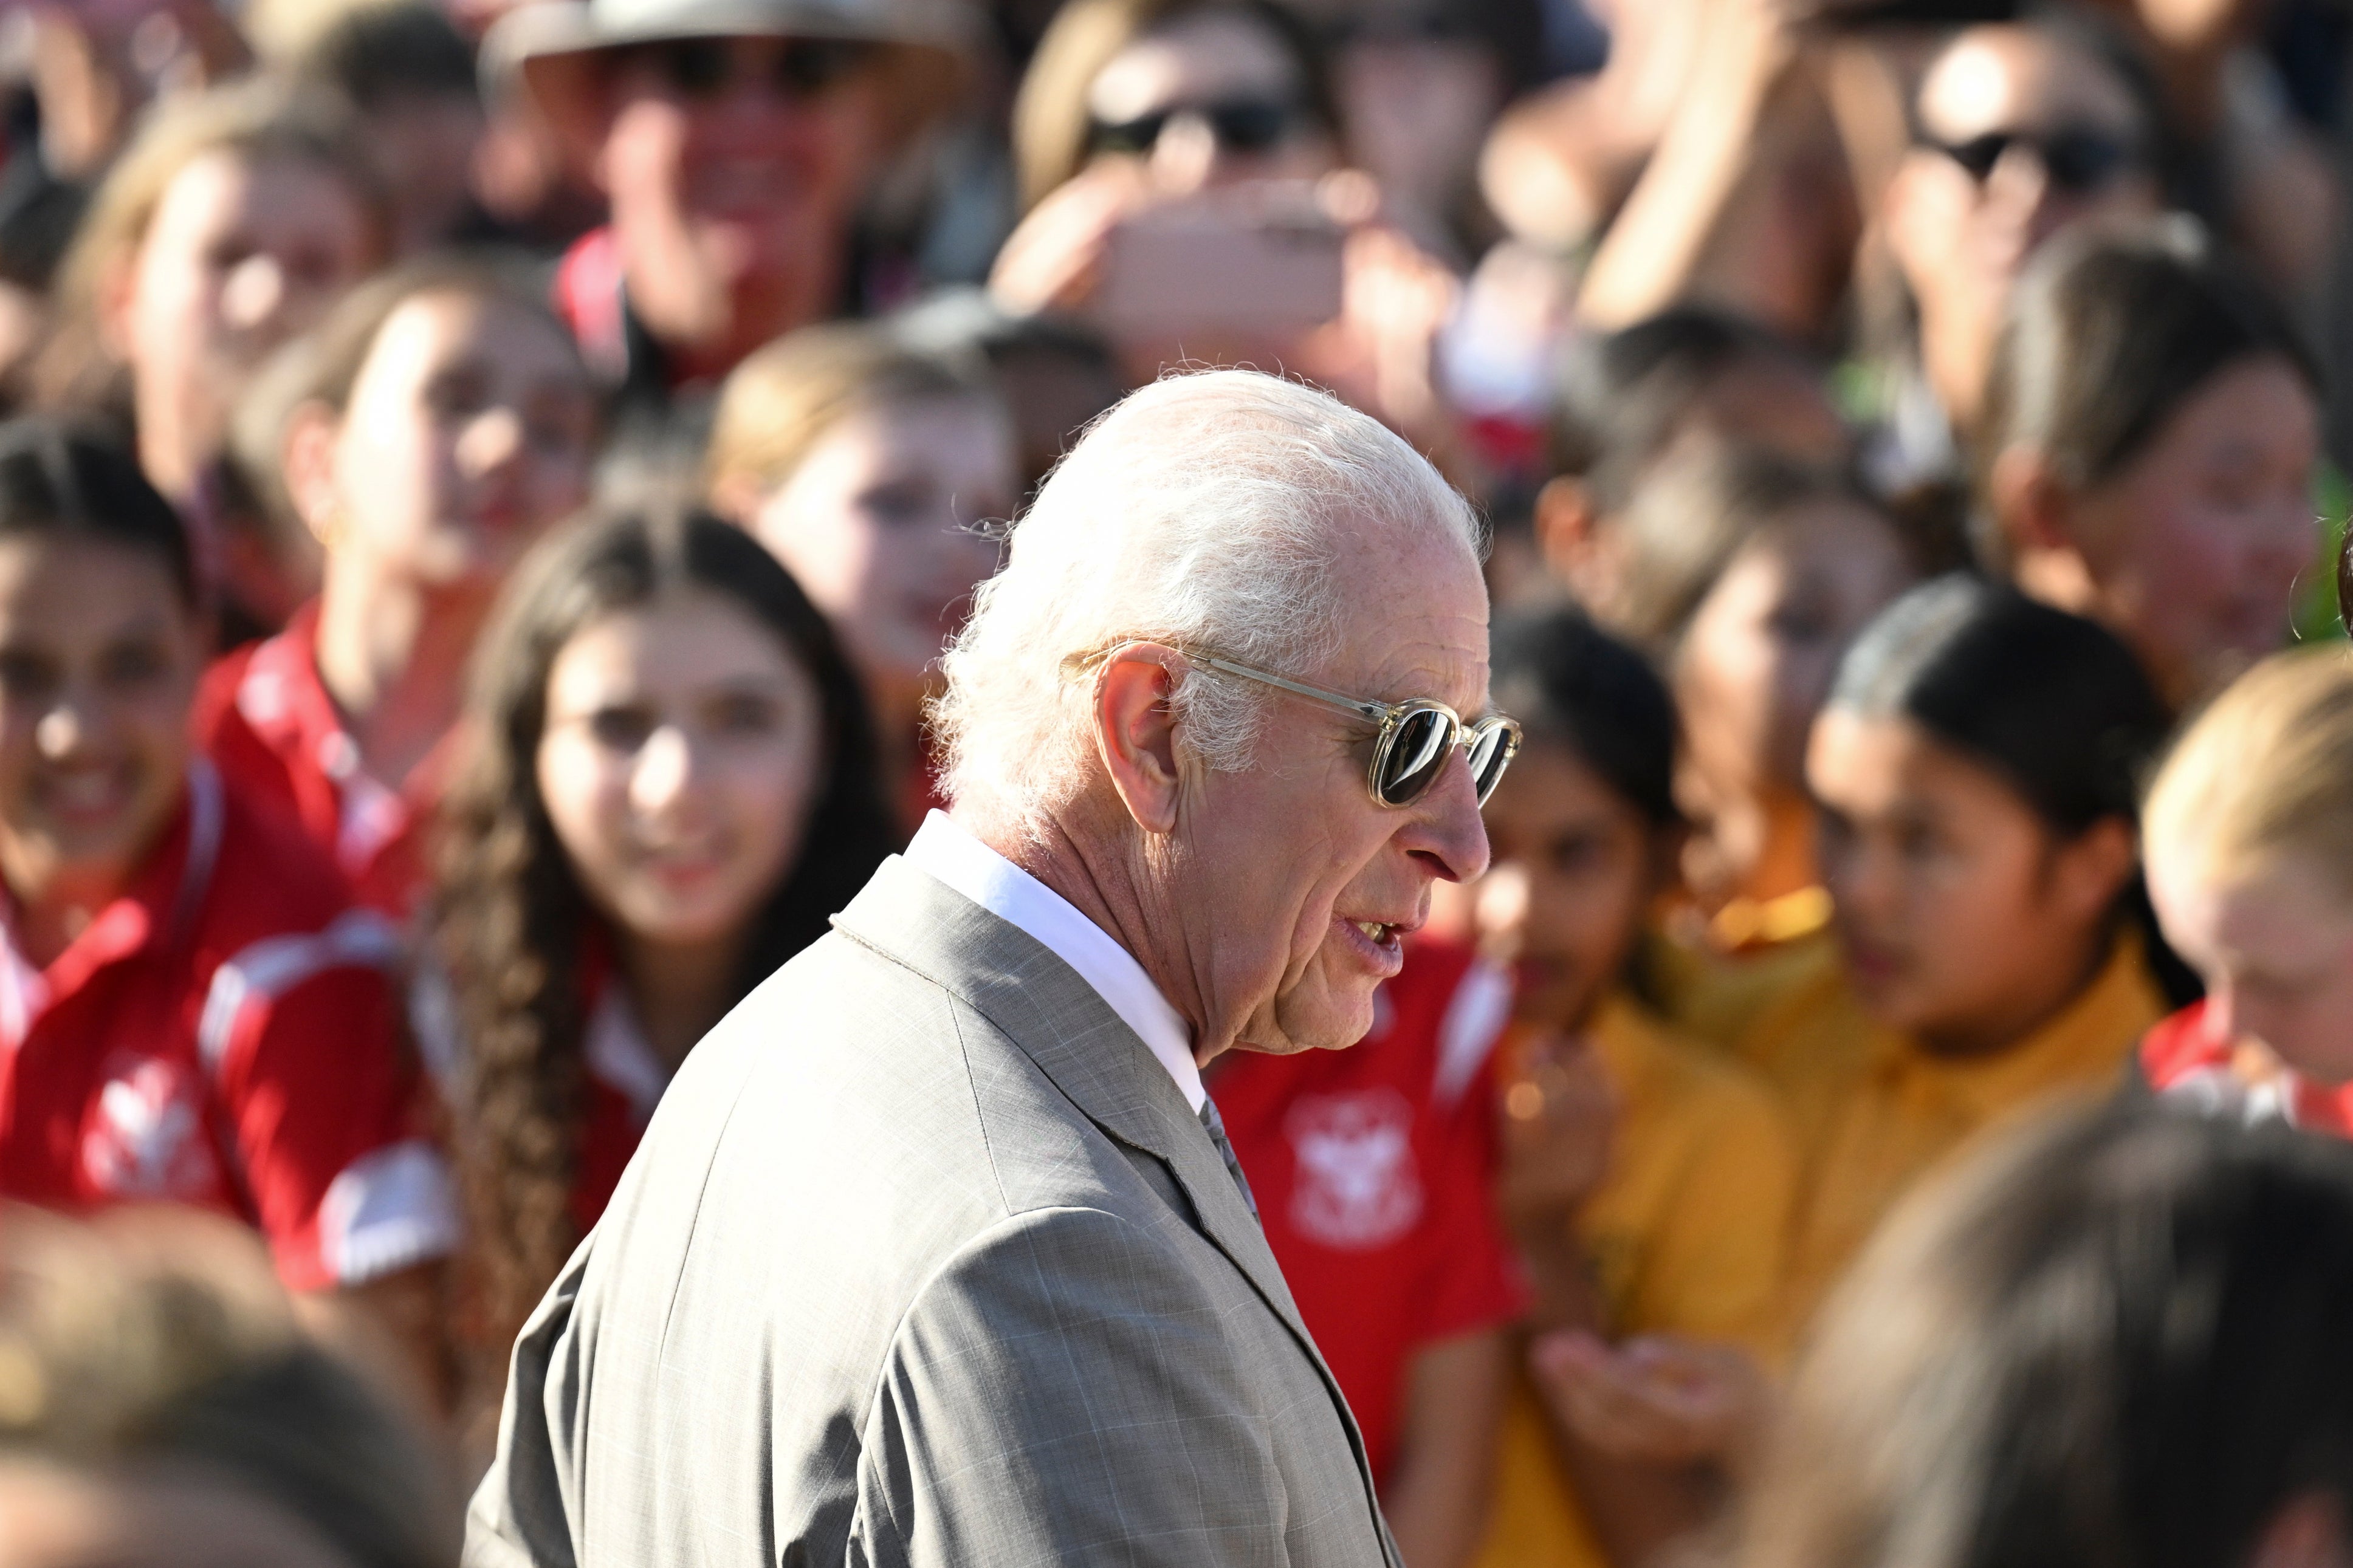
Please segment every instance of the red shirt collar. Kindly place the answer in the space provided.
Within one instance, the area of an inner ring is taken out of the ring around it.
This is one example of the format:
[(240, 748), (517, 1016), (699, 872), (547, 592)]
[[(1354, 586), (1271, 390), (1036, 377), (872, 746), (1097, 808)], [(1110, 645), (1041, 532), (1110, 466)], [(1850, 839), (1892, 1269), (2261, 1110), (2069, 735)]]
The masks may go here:
[(201, 758), (192, 763), (180, 805), (161, 840), (126, 886), (47, 967), (36, 968), (23, 952), (16, 936), (17, 910), (10, 899), (0, 921), (0, 1036), (20, 1041), (43, 1010), (80, 989), (103, 970), (161, 945), (185, 939), (198, 916), (216, 861), (223, 825), (222, 784), (210, 763)]

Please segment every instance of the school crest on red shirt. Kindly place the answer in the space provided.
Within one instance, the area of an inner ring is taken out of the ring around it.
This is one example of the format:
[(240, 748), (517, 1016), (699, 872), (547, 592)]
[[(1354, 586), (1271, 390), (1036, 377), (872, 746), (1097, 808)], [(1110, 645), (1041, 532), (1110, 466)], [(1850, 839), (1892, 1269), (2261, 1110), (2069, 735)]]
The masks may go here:
[(216, 1185), (216, 1167), (203, 1124), (202, 1089), (192, 1068), (168, 1059), (148, 1058), (128, 1062), (108, 1079), (95, 1099), (85, 1127), (81, 1151), (84, 1178), (95, 1194), (115, 1198), (187, 1199), (207, 1196)]
[(1379, 1088), (1300, 1100), (1283, 1122), (1295, 1157), (1295, 1177), (1290, 1207), (1292, 1222), (1303, 1236), (1335, 1248), (1364, 1250), (1384, 1246), (1407, 1233), (1420, 1216), (1424, 1201), (1411, 1144), (1412, 1108), (1395, 1089)]

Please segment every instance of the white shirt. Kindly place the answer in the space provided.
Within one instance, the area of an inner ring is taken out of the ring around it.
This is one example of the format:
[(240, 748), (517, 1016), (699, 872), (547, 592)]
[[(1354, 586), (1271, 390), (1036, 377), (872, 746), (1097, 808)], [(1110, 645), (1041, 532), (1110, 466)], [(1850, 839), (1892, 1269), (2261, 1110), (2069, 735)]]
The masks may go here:
[(1208, 1097), (1190, 1047), (1190, 1030), (1134, 957), (1111, 936), (1058, 894), (938, 811), (931, 811), (902, 858), (955, 891), (1026, 932), (1068, 963), (1141, 1039), (1173, 1079), (1198, 1116)]

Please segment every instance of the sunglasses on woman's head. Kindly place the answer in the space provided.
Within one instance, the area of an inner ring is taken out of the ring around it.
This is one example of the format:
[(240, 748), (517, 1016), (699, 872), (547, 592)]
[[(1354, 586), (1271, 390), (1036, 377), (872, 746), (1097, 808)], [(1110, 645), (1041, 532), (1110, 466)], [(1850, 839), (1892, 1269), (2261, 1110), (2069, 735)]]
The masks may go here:
[(2138, 150), (2129, 140), (2095, 126), (2064, 126), (2046, 134), (2018, 131), (1995, 131), (1952, 143), (1924, 133), (1919, 143), (1948, 157), (1981, 185), (1989, 178), (2012, 146), (2031, 151), (2054, 186), (2070, 195), (2086, 195), (2105, 188), (2141, 162)]
[(630, 52), (629, 59), (649, 64), (678, 98), (691, 102), (712, 102), (726, 95), (746, 76), (772, 89), (779, 99), (797, 102), (817, 99), (857, 73), (874, 57), (873, 46), (860, 40), (818, 38), (778, 39), (762, 61), (760, 50), (739, 50), (733, 38), (677, 38), (642, 46)]
[(1297, 112), (1293, 105), (1282, 100), (1240, 98), (1202, 104), (1177, 104), (1120, 122), (1093, 121), (1088, 137), (1092, 152), (1142, 155), (1151, 152), (1171, 121), (1188, 114), (1201, 118), (1221, 147), (1235, 153), (1263, 153), (1282, 144), (1291, 134)]
[[(1270, 686), (1356, 716), (1378, 726), (1366, 786), (1379, 805), (1401, 808), (1416, 803), (1437, 781), (1456, 747), (1465, 751), (1479, 805), (1484, 805), (1519, 749), (1522, 732), (1517, 722), (1498, 713), (1466, 723), (1451, 706), (1426, 699), (1411, 699), (1391, 703), (1353, 698), (1294, 680), (1219, 655), (1180, 647), (1189, 660), (1211, 670)], [(1070, 656), (1063, 664), (1066, 678), (1100, 667), (1130, 643), (1124, 641), (1093, 653)]]

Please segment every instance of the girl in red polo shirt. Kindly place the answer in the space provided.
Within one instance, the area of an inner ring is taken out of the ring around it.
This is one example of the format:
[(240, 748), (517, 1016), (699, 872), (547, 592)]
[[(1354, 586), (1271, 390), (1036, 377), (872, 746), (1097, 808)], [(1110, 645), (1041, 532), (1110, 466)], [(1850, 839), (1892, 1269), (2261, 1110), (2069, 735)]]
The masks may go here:
[(592, 387), (568, 333), (500, 262), (442, 257), (416, 263), (362, 288), (337, 306), (307, 347), (306, 387), (287, 423), (282, 446), (287, 501), (323, 548), (323, 589), (279, 636), (226, 657), (206, 676), (197, 706), (198, 739), (239, 788), (283, 815), (335, 859), (362, 902), (404, 921), (416, 909), (427, 873), (417, 838), (441, 782), (440, 748), (458, 714), (464, 661), (506, 572), (543, 531), (583, 502), (598, 424)]
[(494, 1348), (499, 1371), (515, 1330), (609, 1197), (664, 1087), (689, 1050), (759, 980), (818, 935), (897, 843), (875, 775), (870, 724), (857, 686), (821, 616), (752, 536), (704, 514), (655, 518), (626, 514), (594, 521), (549, 542), (519, 576), (479, 655), (445, 826), (429, 950), (447, 984), (422, 991), (419, 1024), (455, 1100), (483, 1346)]
[(2353, 1138), (2353, 662), (2341, 644), (2272, 656), (2230, 687), (2189, 728), (2157, 777), (2143, 812), (2148, 884), (2168, 938), (2204, 979), (2207, 997), (2156, 1026), (2141, 1044), (2137, 1065), (2148, 1085), (2175, 1100), (2251, 1120), (2279, 1119), (2298, 1126)]
[(383, 967), (396, 948), (381, 919), (351, 910), (332, 868), (223, 783), (187, 744), (187, 716), (207, 635), (187, 541), (174, 514), (127, 456), (39, 420), (0, 425), (0, 1195), (76, 1211), (130, 1202), (181, 1203), (232, 1215), (264, 1233), (286, 1284), (307, 1293), (364, 1292), (404, 1326), (431, 1322), (429, 1263), (450, 1246), (454, 1229), (440, 1162), (415, 1132), (416, 1087), (399, 1042), (396, 994)]

